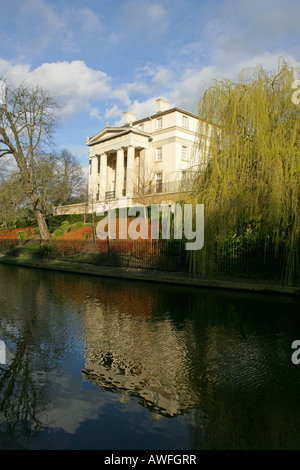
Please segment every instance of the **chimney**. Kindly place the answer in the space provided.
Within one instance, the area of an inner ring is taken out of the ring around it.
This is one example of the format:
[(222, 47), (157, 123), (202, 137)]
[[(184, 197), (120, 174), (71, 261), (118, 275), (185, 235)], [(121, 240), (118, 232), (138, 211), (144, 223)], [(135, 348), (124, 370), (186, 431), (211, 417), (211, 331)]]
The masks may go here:
[(124, 112), (124, 125), (132, 125), (133, 122), (136, 121), (136, 114), (133, 113), (129, 111), (125, 111), (127, 112)]
[(169, 110), (170, 108), (170, 102), (168, 100), (161, 98), (160, 98), (156, 100), (157, 104), (157, 113), (158, 113)]

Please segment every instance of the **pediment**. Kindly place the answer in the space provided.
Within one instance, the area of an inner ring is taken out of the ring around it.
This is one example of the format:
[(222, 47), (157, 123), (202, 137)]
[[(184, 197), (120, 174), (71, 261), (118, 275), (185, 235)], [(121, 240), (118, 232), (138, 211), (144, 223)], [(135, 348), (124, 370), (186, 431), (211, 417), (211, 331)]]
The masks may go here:
[(126, 128), (121, 127), (115, 128), (111, 128), (107, 127), (94, 136), (89, 138), (87, 138), (86, 144), (88, 145), (92, 145), (107, 140), (108, 138), (112, 138), (117, 137), (123, 134), (126, 129)]
[(89, 146), (93, 145), (112, 139), (125, 135), (131, 132), (145, 136), (149, 136), (150, 135), (146, 133), (129, 126), (124, 126), (122, 127), (118, 127), (114, 128), (112, 127), (108, 127), (104, 129), (93, 137), (87, 138), (86, 143), (86, 145), (90, 145)]

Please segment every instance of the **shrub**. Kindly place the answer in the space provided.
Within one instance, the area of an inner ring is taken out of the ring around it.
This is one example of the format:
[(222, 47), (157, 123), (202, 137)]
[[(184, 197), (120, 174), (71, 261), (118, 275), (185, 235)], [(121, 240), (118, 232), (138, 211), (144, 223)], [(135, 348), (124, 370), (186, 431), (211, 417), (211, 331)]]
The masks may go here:
[(64, 232), (68, 232), (70, 228), (70, 225), (68, 221), (66, 219), (63, 223), (62, 221), (61, 227)]
[(25, 242), (27, 238), (27, 234), (23, 231), (19, 231), (17, 234), (17, 238), (20, 242), (20, 243), (22, 246)]
[(54, 237), (52, 238), (57, 238), (61, 236), (65, 233), (64, 230), (60, 229), (56, 229), (58, 230), (55, 230), (52, 236)]
[(47, 244), (40, 246), (39, 250), (42, 256), (45, 257), (49, 255), (53, 250), (52, 244)]
[(65, 233), (61, 233), (56, 237), (54, 247), (56, 255), (61, 257), (70, 256), (82, 252), (85, 241), (92, 239), (93, 232), (91, 227), (84, 227)]
[(36, 221), (30, 218), (21, 218), (23, 219), (18, 219), (15, 224), (16, 226), (16, 228), (23, 228), (32, 227), (36, 226)]
[[(0, 239), (11, 240), (17, 240), (17, 235), (19, 231), (20, 230), (13, 228), (15, 229), (6, 229), (0, 230)], [(22, 229), (22, 231), (26, 233), (27, 237), (28, 238), (29, 238), (34, 235), (34, 228), (32, 227), (27, 227)]]

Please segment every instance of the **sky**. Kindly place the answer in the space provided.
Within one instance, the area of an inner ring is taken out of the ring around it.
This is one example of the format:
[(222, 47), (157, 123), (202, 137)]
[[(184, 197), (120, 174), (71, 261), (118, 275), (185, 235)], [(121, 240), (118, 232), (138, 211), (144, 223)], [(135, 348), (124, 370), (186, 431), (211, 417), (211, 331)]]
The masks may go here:
[(83, 168), (88, 168), (88, 148), (85, 144), (86, 139), (100, 132), (108, 122), (110, 126), (122, 125), (124, 112), (128, 110), (135, 112), (138, 119), (156, 113), (156, 98), (165, 97), (172, 105), (197, 113), (197, 106), (201, 95), (214, 78), (225, 77), (236, 81), (242, 69), (260, 64), (267, 69), (276, 69), (280, 56), (299, 65), (300, 61), (300, 0), (46, 0), (0, 0), (0, 76), (16, 86), (23, 81), (39, 85), (48, 90), (60, 105), (61, 126), (55, 137), (58, 147), (72, 152), (78, 159)]

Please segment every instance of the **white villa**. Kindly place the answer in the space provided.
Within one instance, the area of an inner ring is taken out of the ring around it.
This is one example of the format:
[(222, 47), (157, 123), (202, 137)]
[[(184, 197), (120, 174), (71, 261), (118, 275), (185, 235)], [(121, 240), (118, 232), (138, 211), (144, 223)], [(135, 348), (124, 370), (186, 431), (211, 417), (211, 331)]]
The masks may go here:
[[(109, 127), (108, 122), (105, 128), (96, 135), (87, 139), (86, 144), (89, 148), (88, 212), (105, 211), (108, 206), (113, 207), (130, 207), (138, 202), (147, 205), (153, 203), (171, 203), (184, 198), (189, 189), (189, 177), (198, 167), (202, 159), (201, 154), (196, 145), (199, 137), (199, 116), (192, 113), (176, 107), (170, 108), (170, 102), (160, 97), (157, 101), (156, 114), (137, 120), (135, 114), (129, 111), (124, 112), (124, 124), (119, 127)], [(74, 211), (71, 206), (63, 206), (56, 208), (56, 214), (74, 213), (80, 209), (74, 206)], [(202, 133), (201, 138), (206, 138)]]

